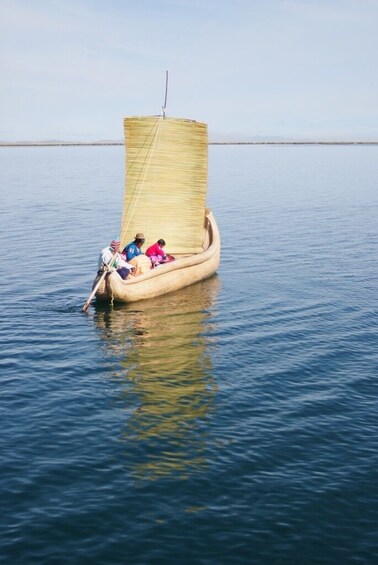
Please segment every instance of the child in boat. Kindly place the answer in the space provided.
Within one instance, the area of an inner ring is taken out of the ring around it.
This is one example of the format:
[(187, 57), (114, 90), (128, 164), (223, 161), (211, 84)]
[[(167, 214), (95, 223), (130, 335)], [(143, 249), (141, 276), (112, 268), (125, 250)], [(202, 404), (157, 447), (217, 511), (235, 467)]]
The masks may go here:
[(123, 251), (123, 253), (126, 257), (126, 261), (129, 261), (138, 256), (142, 254), (143, 254), (143, 252), (141, 248), (143, 244), (145, 241), (144, 234), (142, 233), (137, 233), (133, 241), (126, 245)]
[(163, 239), (159, 239), (155, 244), (151, 246), (146, 250), (146, 255), (150, 258), (153, 268), (161, 264), (173, 261), (175, 259), (173, 255), (166, 254), (163, 248), (165, 247), (166, 243)]
[[(124, 281), (128, 278), (129, 274), (133, 274), (133, 271), (135, 271), (135, 267), (127, 262), (123, 259), (119, 252), (121, 241), (116, 237), (110, 244), (101, 251), (98, 264), (98, 270), (101, 271), (104, 265), (109, 266), (109, 268), (115, 268), (117, 272)], [(114, 260), (112, 262), (112, 256)]]
[(156, 243), (151, 246), (146, 250), (146, 254), (150, 259), (154, 267), (166, 261), (167, 257), (163, 249), (165, 247), (166, 243), (164, 239), (159, 239)]

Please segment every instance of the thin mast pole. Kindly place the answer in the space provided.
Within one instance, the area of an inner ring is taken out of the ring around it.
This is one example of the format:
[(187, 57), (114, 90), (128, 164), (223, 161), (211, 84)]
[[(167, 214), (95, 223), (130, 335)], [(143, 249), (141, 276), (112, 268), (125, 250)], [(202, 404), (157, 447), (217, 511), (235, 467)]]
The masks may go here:
[(165, 118), (166, 108), (167, 103), (168, 85), (168, 70), (166, 70), (166, 78), (165, 91), (165, 95), (164, 104), (162, 108), (163, 114), (163, 118)]

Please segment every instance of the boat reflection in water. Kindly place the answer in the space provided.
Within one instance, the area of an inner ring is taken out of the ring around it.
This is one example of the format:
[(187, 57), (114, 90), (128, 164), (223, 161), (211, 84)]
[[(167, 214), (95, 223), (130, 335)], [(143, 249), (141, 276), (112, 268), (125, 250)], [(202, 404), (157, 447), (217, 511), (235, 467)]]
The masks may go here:
[(211, 335), (214, 330), (214, 321), (211, 309), (215, 302), (219, 286), (219, 278), (215, 276), (209, 279), (172, 294), (128, 305), (109, 307), (96, 305), (95, 318), (99, 329), (112, 355), (119, 358), (121, 370), (116, 373), (117, 382), (122, 384), (122, 401), (125, 405), (127, 417), (123, 439), (126, 443), (127, 455), (133, 474), (140, 478), (154, 479), (173, 474), (185, 477), (205, 465), (206, 429), (205, 422), (212, 412), (217, 385), (212, 375), (211, 353), (216, 346)]

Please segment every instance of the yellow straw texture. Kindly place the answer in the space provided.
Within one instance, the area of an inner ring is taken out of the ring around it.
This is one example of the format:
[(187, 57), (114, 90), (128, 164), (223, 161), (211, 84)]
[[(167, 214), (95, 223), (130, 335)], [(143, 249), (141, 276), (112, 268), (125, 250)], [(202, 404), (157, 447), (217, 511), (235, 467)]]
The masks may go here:
[(166, 252), (173, 254), (192, 254), (201, 252), (204, 234), (204, 221), (207, 187), (207, 177), (208, 145), (206, 125), (192, 120), (157, 117), (131, 117), (124, 120), (126, 147), (126, 183), (121, 233), (122, 246), (129, 243), (138, 232), (143, 232), (146, 240), (143, 250), (161, 238), (166, 241)]

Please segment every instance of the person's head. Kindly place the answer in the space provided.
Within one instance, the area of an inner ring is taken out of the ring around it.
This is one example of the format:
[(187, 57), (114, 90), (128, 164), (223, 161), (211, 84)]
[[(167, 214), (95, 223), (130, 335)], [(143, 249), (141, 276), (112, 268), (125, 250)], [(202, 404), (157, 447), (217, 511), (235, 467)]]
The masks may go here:
[(111, 241), (110, 246), (113, 251), (119, 251), (120, 245), (121, 243), (119, 239), (116, 238)]
[(157, 243), (158, 243), (160, 247), (164, 247), (166, 244), (165, 240), (163, 239), (159, 239)]
[(137, 233), (135, 237), (134, 242), (138, 247), (141, 247), (145, 241), (144, 234), (140, 232), (138, 233)]

